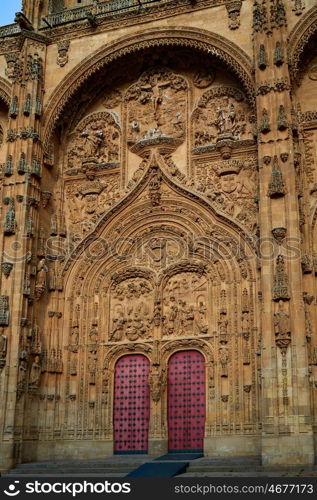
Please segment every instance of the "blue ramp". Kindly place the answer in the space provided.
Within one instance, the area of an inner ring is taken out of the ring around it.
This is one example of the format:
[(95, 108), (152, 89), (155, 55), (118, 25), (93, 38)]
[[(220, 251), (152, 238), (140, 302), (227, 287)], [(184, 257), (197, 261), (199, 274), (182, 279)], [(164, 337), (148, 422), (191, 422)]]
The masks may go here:
[(162, 463), (158, 462), (149, 462), (142, 465), (124, 477), (145, 478), (169, 478), (182, 473), (185, 472), (189, 462), (166, 462)]

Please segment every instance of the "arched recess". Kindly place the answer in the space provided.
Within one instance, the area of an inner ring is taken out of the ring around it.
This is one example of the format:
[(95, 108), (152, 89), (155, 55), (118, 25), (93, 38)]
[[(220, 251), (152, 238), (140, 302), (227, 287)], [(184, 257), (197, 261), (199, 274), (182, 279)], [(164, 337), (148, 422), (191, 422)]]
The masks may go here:
[(303, 62), (303, 56), (305, 51), (316, 35), (317, 29), (317, 6), (314, 6), (308, 11), (306, 13), (295, 26), (289, 36), (289, 40), (288, 44), (290, 52), (291, 70), (294, 81), (298, 80), (302, 69), (304, 65)]
[(8, 122), (8, 109), (10, 105), (11, 95), (11, 91), (10, 86), (6, 80), (0, 77), (0, 163), (4, 163), (6, 159), (5, 156), (5, 148), (4, 146), (5, 142), (5, 138)]
[(128, 54), (133, 54), (152, 47), (166, 47), (177, 46), (193, 48), (207, 54), (213, 55), (226, 65), (236, 75), (243, 85), (250, 100), (254, 103), (254, 79), (251, 60), (240, 48), (220, 35), (211, 33), (205, 30), (194, 28), (177, 27), (170, 30), (165, 28), (144, 30), (136, 35), (126, 36), (98, 50), (76, 66), (68, 76), (59, 84), (50, 98), (44, 111), (44, 126), (43, 139), (44, 147), (47, 149), (54, 128), (65, 107), (77, 90), (90, 78), (110, 63)]
[[(161, 169), (162, 204), (152, 207), (150, 189), (155, 171), (149, 167), (144, 176), (126, 198), (104, 216), (95, 229), (78, 247), (66, 264), (63, 276), (66, 299), (63, 308), (62, 343), (68, 353), (67, 363), (71, 363), (70, 358), (78, 358), (79, 348), (87, 358), (98, 357), (96, 372), (101, 371), (102, 377), (90, 378), (84, 363), (74, 376), (65, 369), (65, 391), (76, 380), (79, 388), (82, 381), (95, 380), (86, 391), (97, 398), (95, 409), (101, 407), (106, 440), (112, 440), (112, 409), (115, 363), (118, 357), (131, 353), (148, 355), (152, 365), (150, 382), (153, 419), (150, 429), (150, 438), (167, 439), (166, 419), (167, 411), (166, 386), (166, 371), (169, 357), (173, 352), (190, 348), (201, 351), (206, 358), (206, 385), (208, 412), (206, 427), (210, 435), (216, 431), (216, 417), (228, 421), (228, 407), (220, 397), (229, 395), (239, 414), (252, 410), (253, 432), (258, 432), (259, 420), (258, 392), (256, 387), (258, 334), (259, 322), (257, 295), (255, 245), (251, 236), (236, 223), (214, 209), (208, 198), (178, 184)], [(179, 329), (173, 324), (171, 295), (176, 298), (179, 315), (178, 322), (183, 322), (184, 328)], [(171, 240), (172, 246), (167, 248), (167, 258), (160, 259), (161, 242), (164, 237)], [(185, 292), (175, 293), (178, 284), (175, 280), (182, 283)], [(247, 399), (243, 386), (253, 387), (247, 395)], [(73, 340), (73, 333), (78, 330), (80, 338)], [(228, 255), (229, 246), (233, 253)], [(221, 358), (221, 363), (214, 361)]]

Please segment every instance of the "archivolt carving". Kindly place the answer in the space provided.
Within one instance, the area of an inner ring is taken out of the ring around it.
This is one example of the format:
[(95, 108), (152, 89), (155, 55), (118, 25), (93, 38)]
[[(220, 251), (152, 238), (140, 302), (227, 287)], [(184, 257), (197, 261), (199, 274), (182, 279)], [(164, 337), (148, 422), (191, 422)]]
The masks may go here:
[(111, 275), (111, 279), (114, 285), (115, 286), (119, 285), (122, 281), (128, 280), (130, 278), (141, 278), (145, 280), (151, 281), (155, 280), (154, 279), (155, 274), (151, 271), (147, 269), (143, 269), (135, 267), (132, 267), (127, 269), (119, 270)]
[(117, 346), (111, 347), (104, 358), (103, 367), (104, 370), (113, 369), (117, 360), (121, 357), (125, 355), (133, 353), (134, 354), (143, 354), (148, 358), (152, 351), (152, 346), (149, 344), (139, 343), (132, 344), (134, 343), (128, 344), (121, 344)]
[(175, 340), (167, 342), (162, 345), (161, 351), (162, 365), (167, 364), (167, 360), (171, 355), (180, 350), (192, 349), (196, 349), (200, 351), (205, 357), (209, 362), (214, 362), (214, 357), (213, 352), (210, 346), (206, 341), (197, 339), (187, 339), (183, 341), (181, 340)]
[[(103, 216), (89, 236), (81, 241), (67, 260), (64, 267), (64, 273), (72, 262), (74, 262), (84, 250), (90, 246), (92, 242), (103, 230), (117, 212), (121, 211), (123, 207), (130, 206), (132, 200), (136, 198), (136, 195), (144, 190), (144, 185), (148, 182), (151, 176), (149, 169), (132, 191), (127, 194), (125, 198), (118, 202), (114, 208), (109, 210)], [(214, 214), (215, 220), (222, 221), (243, 237), (246, 244), (256, 251), (254, 240), (244, 232), (238, 224), (216, 211), (212, 204), (205, 198), (201, 198), (197, 193), (175, 183), (160, 170), (161, 182), (165, 182), (167, 186), (171, 187), (173, 191), (179, 193), (185, 200), (190, 199), (200, 205), (201, 209), (206, 208)], [(139, 205), (135, 212), (130, 207), (129, 215), (129, 219), (125, 218), (125, 239), (128, 235), (126, 229), (132, 223), (134, 224), (142, 215), (143, 219), (149, 212), (148, 206), (145, 205), (143, 213)], [(122, 222), (115, 226), (116, 237), (121, 234), (124, 228)], [(197, 227), (203, 227), (203, 220), (200, 218), (197, 219), (197, 214), (193, 210), (193, 222), (198, 219)], [(206, 226), (205, 234), (210, 233), (210, 221)], [(181, 214), (185, 209), (180, 210), (178, 202), (177, 212)], [(219, 239), (223, 238), (223, 234), (221, 234)], [(233, 243), (233, 247), (238, 245)], [(234, 254), (238, 256), (239, 252)], [(170, 199), (168, 204), (171, 205)]]
[(125, 37), (105, 47), (90, 55), (69, 74), (56, 89), (47, 106), (45, 114), (45, 127), (43, 137), (45, 149), (47, 149), (50, 137), (57, 121), (67, 103), (79, 87), (93, 75), (111, 62), (127, 54), (138, 52), (145, 48), (161, 46), (182, 46), (197, 49), (204, 53), (208, 53), (217, 57), (227, 65), (239, 78), (245, 87), (251, 101), (253, 102), (254, 80), (252, 74), (252, 63), (248, 56), (242, 52), (240, 48), (219, 35), (215, 35), (203, 30), (183, 28), (176, 28), (169, 30), (163, 29), (147, 30), (137, 35), (138, 41), (134, 33), (130, 38)]
[(300, 69), (301, 58), (305, 48), (308, 44), (317, 31), (317, 6), (315, 6), (305, 13), (305, 14), (295, 26), (291, 33), (289, 37), (289, 41), (288, 45), (290, 50), (290, 54), (292, 75), (295, 80), (297, 79), (299, 74)]
[(9, 83), (4, 79), (1, 76), (0, 79), (0, 99), (8, 106), (10, 106), (11, 98), (11, 87)]

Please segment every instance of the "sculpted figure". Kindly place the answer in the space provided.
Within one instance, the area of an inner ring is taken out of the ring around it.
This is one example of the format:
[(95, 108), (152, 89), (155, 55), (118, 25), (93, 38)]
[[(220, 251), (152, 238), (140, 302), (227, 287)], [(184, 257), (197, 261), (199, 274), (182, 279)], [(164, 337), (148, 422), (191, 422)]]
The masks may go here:
[(170, 297), (170, 310), (168, 315), (166, 329), (168, 334), (172, 335), (170, 334), (176, 333), (176, 324), (178, 313), (178, 307), (176, 303), (175, 297), (171, 296), (173, 297)]
[(35, 358), (31, 368), (29, 380), (29, 385), (33, 387), (34, 388), (38, 388), (40, 379), (41, 372), (40, 357), (37, 355)]
[(163, 392), (166, 381), (166, 374), (165, 370), (160, 371), (160, 368), (157, 366), (153, 366), (149, 376), (149, 382), (151, 393), (152, 400), (155, 402), (159, 401)]
[(1, 329), (0, 334), (0, 359), (4, 359), (6, 357), (7, 345), (7, 338), (3, 333), (3, 329)]
[(199, 302), (199, 306), (197, 312), (197, 320), (196, 320), (198, 327), (199, 332), (202, 333), (208, 333), (207, 316), (207, 310), (206, 306), (204, 302)]
[(221, 370), (221, 377), (228, 377), (228, 364), (229, 358), (228, 349), (225, 347), (223, 347), (219, 349), (219, 353)]
[(249, 313), (247, 312), (243, 312), (242, 315), (241, 321), (241, 325), (242, 333), (248, 333), (249, 331)]
[(123, 338), (124, 333), (124, 329), (126, 321), (124, 317), (122, 311), (119, 316), (119, 317), (113, 319), (113, 325), (109, 340), (115, 342), (121, 341)]
[(133, 321), (134, 320), (130, 318), (129, 320), (128, 318), (128, 325), (126, 331), (126, 336), (128, 340), (133, 342), (137, 340), (139, 336), (139, 333)]
[(45, 288), (46, 284), (46, 280), (48, 269), (47, 265), (46, 264), (46, 259), (44, 258), (42, 259), (41, 259), (38, 265), (37, 272), (37, 281), (36, 286), (40, 286)]

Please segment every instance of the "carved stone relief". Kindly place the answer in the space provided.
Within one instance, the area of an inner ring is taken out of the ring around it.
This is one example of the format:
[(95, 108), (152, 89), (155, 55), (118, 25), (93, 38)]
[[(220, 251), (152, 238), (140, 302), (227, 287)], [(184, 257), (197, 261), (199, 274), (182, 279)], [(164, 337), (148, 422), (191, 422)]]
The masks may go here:
[(243, 93), (236, 88), (232, 87), (218, 86), (220, 87), (214, 87), (204, 93), (198, 102), (198, 106), (194, 111), (192, 116), (193, 124), (193, 142), (194, 148), (198, 148), (214, 144), (223, 139), (228, 139), (236, 141), (253, 138), (252, 129), (252, 115), (245, 97)]
[(140, 278), (131, 278), (123, 281), (112, 288), (111, 293), (111, 308), (109, 332), (109, 341), (114, 342), (127, 341), (134, 342), (138, 340), (144, 340), (152, 337), (154, 313), (154, 292), (152, 286), (147, 280)]
[(251, 231), (255, 230), (257, 221), (257, 205), (256, 201), (257, 191), (257, 179), (258, 175), (256, 169), (257, 159), (251, 156), (249, 158), (213, 161), (196, 162), (196, 183), (197, 189), (205, 194), (215, 205), (220, 210), (237, 219), (240, 223), (244, 225)]
[(120, 198), (120, 184), (119, 173), (115, 173), (100, 177), (96, 176), (94, 172), (88, 172), (85, 178), (66, 181), (66, 204), (67, 208), (66, 212), (70, 231), (79, 236), (83, 236), (91, 231), (102, 215), (114, 205)]
[(153, 69), (141, 75), (140, 79), (130, 87), (125, 94), (125, 100), (127, 108), (127, 141), (133, 151), (133, 145), (140, 142), (147, 141), (167, 139), (173, 139), (179, 144), (183, 142), (185, 138), (186, 117), (187, 107), (187, 97), (188, 85), (184, 78), (167, 69)]
[(69, 145), (67, 158), (68, 158), (66, 174), (71, 175), (86, 171), (86, 169), (98, 171), (117, 166), (120, 161), (120, 140), (121, 134), (119, 124), (116, 116), (108, 112), (101, 112), (90, 115), (80, 122), (75, 131)]
[(207, 317), (208, 295), (208, 284), (206, 278), (190, 272), (183, 272), (175, 275), (168, 281), (164, 290), (163, 309), (164, 336), (168, 337), (171, 336), (181, 337), (188, 336), (199, 336), (208, 334), (208, 321)]

